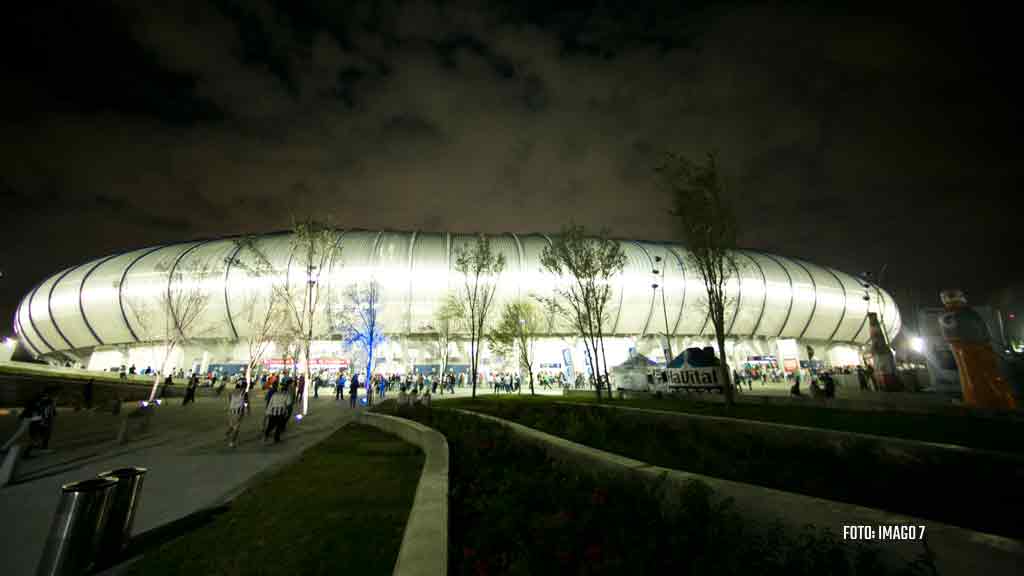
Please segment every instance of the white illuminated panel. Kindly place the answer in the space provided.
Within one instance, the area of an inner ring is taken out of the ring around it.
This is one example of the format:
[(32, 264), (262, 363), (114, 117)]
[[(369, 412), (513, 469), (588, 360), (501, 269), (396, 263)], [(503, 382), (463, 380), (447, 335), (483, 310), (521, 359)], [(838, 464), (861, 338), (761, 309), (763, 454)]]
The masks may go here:
[[(144, 249), (90, 262), (46, 279), (31, 298), (23, 298), (16, 316), (17, 331), (43, 355), (58, 350), (137, 344), (124, 319), (127, 315), (140, 342), (155, 342), (164, 335), (167, 321), (160, 300), (167, 295), (170, 270), (177, 263), (181, 285), (194, 286), (207, 295), (207, 305), (194, 338), (215, 342), (247, 337), (257, 329), (253, 321), (268, 304), (274, 288), (289, 285), (293, 294), (304, 294), (308, 284), (303, 258), (293, 255), (290, 234), (260, 236), (255, 243), (273, 264), (269, 272), (250, 274), (243, 251), (229, 269), (228, 264), (237, 246), (231, 239), (184, 243)], [(444, 298), (462, 286), (454, 261), (455, 249), (476, 239), (471, 235), (361, 231), (339, 231), (340, 256), (316, 275), (324, 312), (314, 325), (314, 333), (325, 337), (330, 329), (326, 312), (332, 300), (338, 302), (350, 286), (374, 280), (380, 285), (381, 319), (388, 333), (426, 332)], [(749, 251), (737, 255), (740, 275), (729, 280), (727, 292), (731, 300), (725, 319), (735, 337), (800, 338), (816, 341), (865, 341), (864, 318), (869, 309), (858, 281), (850, 275), (805, 262)], [(667, 323), (677, 342), (709, 342), (714, 331), (707, 319), (705, 289), (693, 259), (681, 245), (624, 242), (627, 264), (622, 273), (611, 279), (612, 297), (606, 329), (627, 338), (664, 332)], [(493, 280), (497, 285), (492, 321), (497, 319), (502, 306), (516, 298), (552, 297), (556, 288), (568, 289), (573, 279), (548, 275), (539, 262), (548, 241), (543, 235), (491, 236), (493, 250), (505, 256), (506, 269)], [(880, 311), (888, 335), (895, 336), (902, 322), (891, 296), (873, 290), (870, 311)], [(557, 317), (550, 333), (564, 335), (574, 333), (572, 322)], [(201, 279), (186, 276), (208, 261), (210, 273)], [(135, 318), (136, 311), (145, 317), (142, 323)]]

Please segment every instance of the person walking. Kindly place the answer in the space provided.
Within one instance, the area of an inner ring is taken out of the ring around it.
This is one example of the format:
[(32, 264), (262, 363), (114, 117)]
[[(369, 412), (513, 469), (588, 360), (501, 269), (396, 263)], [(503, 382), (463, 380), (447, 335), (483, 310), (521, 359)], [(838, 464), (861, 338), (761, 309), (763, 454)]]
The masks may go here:
[(170, 373), (168, 373), (159, 392), (159, 398), (163, 399), (169, 387), (173, 386), (173, 381), (172, 377)]
[(27, 430), (30, 438), (30, 442), (24, 453), (24, 457), (29, 457), (32, 450), (36, 448), (46, 450), (51, 436), (57, 412), (54, 400), (50, 395), (51, 390), (49, 386), (28, 402), (18, 417), (22, 422), (15, 434), (10, 438), (4, 446), (4, 450), (10, 447)]
[(823, 384), (824, 390), (824, 394), (826, 398), (834, 398), (835, 394), (835, 382), (830, 372), (825, 372), (821, 377)]
[(229, 397), (228, 406), (228, 426), (226, 436), (229, 443), (228, 447), (233, 449), (236, 445), (237, 439), (245, 412), (246, 404), (246, 396), (245, 385), (240, 381), (236, 385)]
[(274, 435), (274, 444), (280, 442), (280, 438), (288, 419), (288, 406), (292, 404), (290, 388), (285, 384), (282, 390), (275, 390), (270, 399), (267, 409), (267, 416), (268, 422), (264, 434), (264, 442), (267, 443), (272, 432)]
[[(304, 398), (305, 389), (306, 385), (305, 375), (303, 374), (298, 376), (297, 380), (297, 384), (295, 398)], [(291, 408), (289, 411), (289, 418), (291, 415)]]
[(83, 389), (83, 401), (86, 409), (92, 409), (93, 405), (93, 395), (94, 381), (90, 378), (85, 385)]
[(335, 383), (336, 392), (335, 396), (335, 400), (344, 399), (344, 395), (345, 377), (343, 373), (339, 372), (337, 379)]
[(354, 373), (351, 378), (350, 383), (349, 391), (350, 397), (350, 407), (354, 409), (357, 407), (358, 387), (358, 373)]
[(366, 391), (367, 405), (368, 407), (373, 405), (374, 389), (374, 380), (373, 380), (376, 376), (370, 378), (366, 387)]
[(792, 373), (792, 378), (794, 383), (790, 389), (790, 394), (796, 396), (800, 396), (801, 373), (799, 368)]
[(302, 384), (302, 378), (297, 379), (300, 385), (296, 388), (293, 381), (287, 385), (285, 389), (289, 392), (287, 408), (287, 416), (285, 420), (285, 426), (293, 414), (295, 400), (301, 397), (303, 392), (301, 382)]
[(195, 403), (195, 395), (199, 382), (198, 374), (193, 373), (190, 378), (186, 387), (185, 393), (182, 405), (186, 405), (190, 403)]

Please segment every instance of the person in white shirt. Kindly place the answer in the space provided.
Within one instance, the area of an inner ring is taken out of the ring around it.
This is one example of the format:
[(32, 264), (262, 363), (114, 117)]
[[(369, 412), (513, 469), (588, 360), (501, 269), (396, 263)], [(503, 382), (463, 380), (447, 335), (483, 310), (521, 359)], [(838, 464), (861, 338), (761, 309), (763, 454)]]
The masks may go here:
[(228, 428), (226, 434), (231, 449), (236, 446), (237, 439), (246, 407), (245, 396), (245, 387), (242, 382), (238, 382), (229, 397), (228, 406)]
[(284, 385), (282, 389), (274, 393), (270, 399), (267, 407), (268, 423), (264, 436), (264, 442), (268, 442), (271, 431), (274, 431), (274, 443), (278, 443), (287, 422), (289, 406), (292, 402), (292, 393), (289, 385)]

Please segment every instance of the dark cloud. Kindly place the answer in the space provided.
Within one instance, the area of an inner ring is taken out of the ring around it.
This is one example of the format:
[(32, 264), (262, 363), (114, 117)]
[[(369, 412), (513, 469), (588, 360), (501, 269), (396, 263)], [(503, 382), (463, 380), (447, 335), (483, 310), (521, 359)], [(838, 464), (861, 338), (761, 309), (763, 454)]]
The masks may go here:
[(4, 41), (5, 88), (0, 97), (3, 224), (15, 239), (1, 250), (3, 309), (9, 311), (27, 288), (52, 271), (107, 253), (159, 242), (285, 228), (293, 216), (313, 214), (366, 228), (555, 232), (570, 219), (595, 229), (607, 226), (620, 236), (666, 240), (674, 237), (666, 195), (651, 172), (662, 151), (717, 152), (747, 247), (785, 253), (856, 272), (888, 265), (894, 291), (916, 283), (929, 294), (948, 283), (983, 294), (1020, 276), (993, 255), (1019, 250), (1013, 219), (1016, 175), (1013, 92), (1008, 90), (1007, 25), (969, 7), (949, 7), (926, 13), (888, 9), (884, 19), (863, 7), (656, 2), (317, 2), (188, 0), (178, 3), (113, 2), (20, 8)]

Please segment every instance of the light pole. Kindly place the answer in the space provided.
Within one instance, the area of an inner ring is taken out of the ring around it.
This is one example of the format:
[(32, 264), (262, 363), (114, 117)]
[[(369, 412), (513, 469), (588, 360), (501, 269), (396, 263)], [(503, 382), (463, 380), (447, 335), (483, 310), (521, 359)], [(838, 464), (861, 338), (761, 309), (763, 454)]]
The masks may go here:
[[(667, 316), (667, 308), (665, 292), (665, 288), (662, 286), (661, 294), (664, 323), (664, 334), (665, 340), (664, 347), (664, 351), (666, 358), (665, 362), (666, 366), (671, 362), (673, 358), (671, 346), (668, 321)], [(654, 256), (655, 264), (663, 262), (661, 256)], [(656, 267), (652, 272), (656, 279), (661, 273)], [(652, 289), (656, 291), (660, 285), (656, 282), (652, 284)]]
[(311, 309), (312, 305), (312, 296), (313, 290), (318, 282), (319, 272), (316, 266), (311, 261), (307, 263), (307, 284), (306, 305), (305, 309), (307, 322), (307, 330), (305, 346), (305, 366), (304, 370), (305, 382), (303, 388), (303, 408), (302, 413), (304, 417), (308, 412), (308, 400), (309, 396), (308, 392), (311, 379), (310, 368), (310, 350), (312, 339), (314, 316)]

